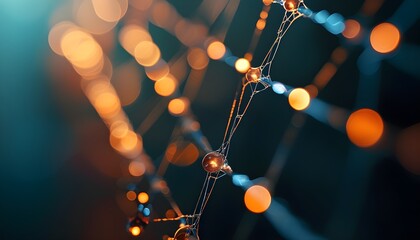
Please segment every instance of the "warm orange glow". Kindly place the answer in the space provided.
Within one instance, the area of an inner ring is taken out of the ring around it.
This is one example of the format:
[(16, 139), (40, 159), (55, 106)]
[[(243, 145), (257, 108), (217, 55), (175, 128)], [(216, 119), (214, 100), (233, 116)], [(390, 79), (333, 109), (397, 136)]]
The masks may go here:
[(118, 67), (115, 71), (112, 81), (114, 87), (120, 99), (122, 106), (126, 106), (131, 104), (137, 99), (140, 94), (141, 86), (141, 75), (138, 69), (137, 64), (133, 63), (129, 63)]
[(172, 5), (165, 1), (154, 1), (156, 2), (152, 5), (151, 14), (151, 22), (156, 25), (160, 27), (168, 30), (172, 28), (178, 20), (178, 16)]
[(361, 30), (361, 26), (359, 22), (358, 21), (353, 19), (350, 19), (345, 22), (345, 28), (343, 32), (342, 31), (343, 36), (349, 39), (353, 39), (359, 36)]
[(289, 95), (288, 99), (290, 106), (296, 110), (303, 110), (307, 108), (309, 106), (310, 102), (310, 96), (308, 92), (305, 89), (301, 88), (294, 88)]
[(175, 165), (180, 166), (187, 166), (192, 164), (198, 159), (199, 155), (199, 150), (193, 143), (183, 142), (182, 141), (180, 142), (171, 143), (168, 147), (165, 154), (165, 158), (170, 162)]
[(346, 128), (347, 134), (350, 140), (356, 145), (360, 147), (369, 147), (377, 143), (383, 134), (384, 126), (381, 116), (373, 110), (369, 109), (361, 109), (356, 111), (351, 114), (347, 121)]
[(130, 129), (128, 123), (124, 121), (116, 121), (112, 123), (110, 127), (110, 131), (111, 135), (115, 136), (116, 137), (121, 138), (125, 136), (128, 132)]
[(284, 0), (284, 4), (283, 6), (286, 11), (296, 11), (299, 3), (299, 0)]
[(420, 142), (420, 123), (418, 123), (401, 131), (397, 139), (396, 150), (396, 155), (402, 166), (409, 171), (414, 174), (420, 175), (420, 148), (418, 147)]
[(333, 64), (329, 62), (327, 62), (321, 69), (315, 77), (314, 82), (314, 83), (317, 87), (322, 89), (331, 79), (333, 77), (337, 70), (337, 67)]
[(128, 0), (92, 0), (93, 7), (95, 12), (98, 17), (107, 22), (115, 22), (119, 20), (125, 13), (127, 9), (128, 4)]
[(311, 98), (313, 98), (317, 97), (318, 93), (319, 92), (317, 87), (314, 85), (311, 84), (307, 86), (306, 85), (305, 89), (309, 94)]
[(161, 95), (162, 96), (169, 96), (173, 94), (176, 89), (177, 85), (177, 81), (176, 80), (172, 75), (165, 76), (167, 77), (162, 78), (155, 82), (154, 88), (157, 94)]
[(94, 34), (103, 34), (113, 29), (116, 25), (118, 21), (107, 22), (102, 19), (95, 13), (95, 9), (92, 1), (87, 0), (85, 1), (80, 1), (74, 5), (76, 5), (75, 19), (79, 26)]
[(55, 53), (59, 55), (63, 55), (62, 49), (61, 46), (62, 37), (71, 29), (77, 29), (77, 28), (74, 24), (70, 22), (65, 21), (63, 22), (58, 23), (52, 27), (49, 33), (48, 40), (50, 47)]
[(271, 203), (271, 195), (269, 191), (264, 187), (259, 185), (255, 185), (246, 190), (245, 194), (244, 199), (245, 204), (248, 210), (255, 213), (261, 213), (267, 210), (269, 207)]
[(182, 43), (186, 46), (196, 46), (203, 43), (208, 34), (208, 28), (203, 24), (195, 22), (191, 22), (187, 20), (182, 20), (178, 21), (175, 27), (175, 34), (176, 36), (180, 41)]
[(134, 55), (136, 46), (141, 42), (146, 41), (152, 41), (152, 39), (148, 31), (145, 29), (137, 25), (132, 24), (130, 25), (124, 26), (121, 30), (119, 34), (119, 41), (125, 50), (131, 54), (132, 55)]
[(138, 161), (131, 161), (128, 167), (129, 172), (132, 176), (139, 177), (143, 175), (145, 173), (146, 169), (143, 163)]
[(149, 196), (146, 192), (142, 192), (138, 194), (138, 201), (143, 204), (148, 202), (149, 200)]
[(107, 118), (111, 117), (117, 113), (120, 110), (121, 106), (118, 98), (114, 93), (108, 92), (104, 92), (100, 94), (93, 100), (93, 102), (92, 103), (98, 113), (101, 117), (105, 117)]
[(348, 54), (346, 49), (342, 47), (337, 47), (333, 52), (331, 56), (331, 58), (334, 63), (338, 65), (342, 64), (347, 58)]
[(272, 4), (273, 0), (263, 0), (264, 5), (268, 6), (268, 5)]
[(189, 106), (189, 100), (186, 98), (175, 98), (170, 101), (168, 105), (168, 111), (173, 115), (177, 116), (185, 114), (188, 110)]
[(135, 8), (142, 11), (146, 10), (152, 5), (153, 1), (154, 0), (131, 0), (130, 2), (130, 6), (131, 5)]
[(256, 24), (256, 28), (259, 30), (263, 30), (265, 28), (266, 24), (266, 20), (264, 19), (259, 19)]
[(101, 47), (90, 34), (80, 30), (76, 29), (72, 29), (65, 33), (61, 40), (61, 49), (65, 57), (74, 65), (79, 68), (83, 68), (85, 69), (92, 68), (99, 64), (103, 59), (103, 53)]
[(209, 61), (209, 59), (205, 51), (199, 48), (192, 48), (188, 53), (187, 59), (189, 64), (191, 67), (192, 68), (198, 70), (204, 69), (208, 65)]
[(390, 23), (384, 23), (377, 25), (372, 31), (370, 37), (370, 43), (374, 50), (380, 53), (389, 53), (393, 51), (398, 47), (400, 40), (400, 32), (396, 26)]
[(260, 17), (262, 19), (267, 19), (268, 15), (268, 12), (264, 10), (262, 12), (261, 10)]
[(176, 216), (176, 214), (174, 210), (170, 209), (166, 211), (165, 216), (167, 218), (175, 218)]
[(137, 196), (137, 194), (133, 191), (128, 191), (126, 194), (127, 199), (131, 201), (132, 201), (136, 200)]
[(131, 227), (129, 230), (133, 236), (139, 236), (141, 232), (141, 228), (137, 226), (133, 226), (135, 227)]
[(147, 75), (149, 79), (156, 81), (167, 76), (168, 75), (170, 71), (169, 66), (165, 60), (161, 59), (159, 59), (159, 61), (154, 65), (150, 67), (146, 67), (145, 69), (146, 75)]
[(225, 46), (222, 42), (218, 41), (214, 41), (210, 43), (207, 49), (207, 53), (210, 58), (214, 60), (217, 60), (222, 59), (226, 52), (226, 48)]
[(128, 131), (126, 135), (123, 137), (122, 137), (120, 142), (121, 146), (124, 150), (130, 151), (134, 149), (137, 146), (139, 139), (136, 133), (132, 131)]
[(141, 41), (135, 48), (135, 57), (137, 61), (140, 65), (148, 67), (148, 66), (152, 66), (157, 63), (161, 56), (160, 50), (157, 45), (150, 41)]
[(243, 73), (247, 73), (250, 68), (250, 63), (247, 59), (243, 58), (240, 58), (236, 60), (235, 64), (235, 68), (238, 72)]

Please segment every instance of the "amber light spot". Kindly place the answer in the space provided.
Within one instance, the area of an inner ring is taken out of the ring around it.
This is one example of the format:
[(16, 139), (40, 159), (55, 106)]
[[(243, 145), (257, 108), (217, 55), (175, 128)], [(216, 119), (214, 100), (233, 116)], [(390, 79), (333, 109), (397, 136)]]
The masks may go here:
[(138, 194), (138, 198), (137, 196), (139, 202), (143, 204), (147, 203), (149, 200), (149, 196), (146, 192), (142, 192)]
[(290, 106), (294, 109), (299, 111), (302, 110), (306, 109), (309, 106), (310, 102), (310, 94), (305, 89), (301, 88), (297, 88), (293, 90), (292, 91), (289, 95), (288, 99)]
[(136, 200), (137, 196), (137, 194), (133, 191), (128, 191), (126, 194), (126, 196), (129, 201), (133, 201)]
[(247, 73), (250, 68), (250, 62), (245, 58), (240, 58), (236, 60), (235, 64), (235, 68), (238, 72), (243, 73)]
[(384, 126), (381, 116), (373, 110), (369, 109), (361, 109), (356, 111), (351, 114), (347, 121), (346, 128), (347, 134), (350, 140), (356, 145), (360, 147), (369, 147), (377, 143), (383, 134)]
[(176, 89), (177, 85), (177, 81), (176, 80), (172, 75), (165, 76), (167, 77), (162, 78), (155, 82), (154, 88), (157, 94), (161, 95), (162, 96), (169, 96), (173, 94)]
[(372, 31), (370, 37), (370, 43), (374, 50), (380, 53), (389, 53), (393, 51), (398, 47), (400, 40), (400, 32), (396, 26), (390, 23), (384, 23), (377, 25)]
[(128, 167), (129, 173), (133, 176), (137, 177), (141, 176), (145, 173), (146, 169), (143, 163), (138, 161), (131, 161)]
[(148, 66), (152, 66), (157, 63), (160, 58), (161, 54), (160, 50), (156, 44), (150, 41), (141, 41), (135, 48), (135, 56), (136, 60), (140, 65), (148, 67)]
[(142, 27), (132, 24), (131, 25), (127, 25), (122, 28), (119, 34), (119, 40), (124, 49), (128, 52), (133, 55), (135, 54), (135, 49), (138, 44), (143, 41), (152, 41), (152, 39), (148, 31)]
[(199, 48), (192, 48), (188, 53), (187, 59), (189, 64), (193, 69), (200, 70), (206, 68), (209, 62), (209, 59), (205, 51)]
[(179, 116), (185, 114), (187, 111), (189, 107), (189, 100), (186, 98), (175, 98), (170, 101), (168, 105), (168, 110), (171, 114), (175, 116)]
[(226, 48), (224, 44), (222, 42), (218, 41), (212, 41), (207, 48), (207, 53), (210, 58), (214, 60), (217, 60), (222, 59), (226, 52)]
[(256, 24), (256, 28), (261, 31), (262, 30), (265, 28), (266, 24), (266, 20), (264, 19), (259, 19)]
[(255, 185), (246, 190), (244, 198), (245, 205), (249, 211), (256, 213), (261, 213), (267, 210), (269, 207), (271, 203), (271, 195), (269, 191), (264, 187), (259, 185)]
[(137, 226), (135, 226), (129, 229), (130, 233), (134, 236), (139, 236), (141, 232), (141, 228)]
[(262, 0), (263, 4), (267, 6), (273, 3), (273, 0)]
[(359, 36), (361, 30), (361, 26), (359, 22), (353, 19), (350, 19), (345, 22), (345, 28), (343, 32), (342, 33), (344, 37), (349, 39), (353, 39)]
[(198, 158), (200, 153), (199, 150), (193, 143), (185, 142), (180, 141), (180, 142), (171, 143), (168, 147), (165, 154), (165, 158), (171, 163), (178, 166), (187, 166), (193, 164)]

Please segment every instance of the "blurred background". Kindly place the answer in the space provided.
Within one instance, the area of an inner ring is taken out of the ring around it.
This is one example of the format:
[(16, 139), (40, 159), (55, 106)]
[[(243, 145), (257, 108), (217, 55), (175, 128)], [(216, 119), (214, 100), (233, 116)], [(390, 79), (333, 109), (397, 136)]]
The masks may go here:
[[(269, 1), (211, 0), (42, 0), (35, 2), (27, 0), (0, 0), (0, 52), (1, 220), (0, 235), (2, 239), (164, 239), (174, 236), (180, 221), (152, 222), (154, 218), (174, 217), (175, 213), (164, 193), (170, 192), (183, 214), (192, 214), (206, 174), (201, 165), (201, 159), (210, 148), (217, 149), (221, 143), (237, 87), (250, 66), (258, 67), (274, 40), (285, 11), (281, 5)], [(344, 0), (340, 1), (306, 0), (305, 5), (313, 11), (296, 20), (285, 35), (273, 62), (270, 76), (277, 84), (255, 96), (231, 143), (229, 163), (237, 175), (224, 177), (218, 180), (201, 220), (199, 239), (420, 239), (420, 61), (419, 9), (417, 0)], [(137, 238), (127, 231), (127, 220), (137, 214), (138, 205), (143, 202), (151, 209), (150, 223)], [(272, 194), (257, 199), (257, 207), (272, 202), (259, 213), (244, 200), (244, 193), (251, 185), (261, 185)], [(150, 199), (140, 200), (139, 192), (147, 192)]]

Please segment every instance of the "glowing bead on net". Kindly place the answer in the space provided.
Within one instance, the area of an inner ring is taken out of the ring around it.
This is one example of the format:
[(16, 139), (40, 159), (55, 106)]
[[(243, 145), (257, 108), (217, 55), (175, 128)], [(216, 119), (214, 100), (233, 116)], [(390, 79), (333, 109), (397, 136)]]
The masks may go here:
[(224, 165), (225, 159), (224, 155), (223, 155), (220, 153), (214, 151), (209, 153), (203, 158), (202, 163), (204, 170), (210, 173), (214, 173), (220, 171)]
[(299, 4), (299, 0), (285, 0), (283, 6), (286, 11), (293, 11), (297, 10)]
[(135, 217), (130, 219), (127, 225), (127, 230), (134, 236), (139, 236), (147, 225), (148, 225), (148, 219), (146, 218), (142, 218), (138, 216)]
[(258, 82), (261, 77), (261, 69), (259, 68), (250, 68), (247, 72), (245, 76), (245, 78), (248, 80), (246, 81), (253, 82)]

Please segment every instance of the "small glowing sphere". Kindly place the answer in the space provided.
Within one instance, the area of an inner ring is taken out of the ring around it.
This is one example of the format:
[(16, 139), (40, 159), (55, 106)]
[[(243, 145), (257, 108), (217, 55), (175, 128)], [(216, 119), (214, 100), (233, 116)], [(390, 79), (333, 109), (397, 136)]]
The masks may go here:
[(299, 4), (299, 0), (285, 0), (283, 6), (286, 11), (296, 11)]
[(146, 192), (142, 192), (138, 194), (138, 198), (137, 196), (139, 202), (143, 204), (148, 202), (149, 200), (149, 196)]
[(143, 66), (148, 67), (155, 65), (159, 60), (161, 56), (161, 53), (159, 48), (156, 44), (151, 41), (142, 41), (136, 45), (134, 52), (135, 58), (138, 63)]
[(255, 185), (246, 190), (244, 197), (244, 201), (246, 206), (249, 211), (256, 213), (261, 213), (267, 210), (269, 207), (271, 203), (271, 195), (269, 191), (264, 187), (259, 185)]
[(207, 53), (210, 58), (214, 60), (218, 60), (224, 57), (224, 56), (226, 52), (226, 48), (225, 46), (222, 42), (218, 41), (212, 41), (214, 42), (210, 43), (207, 49)]
[(154, 90), (155, 88), (156, 93), (162, 96), (168, 96), (172, 95), (175, 91), (177, 86), (177, 82), (175, 78), (171, 75), (168, 75), (156, 81), (154, 85)]
[(258, 82), (261, 77), (261, 69), (259, 68), (250, 68), (247, 72), (245, 76), (246, 80), (249, 82)]
[(246, 73), (249, 69), (250, 67), (250, 63), (247, 59), (243, 58), (239, 58), (235, 63), (235, 68), (238, 72), (242, 73)]
[(225, 161), (225, 157), (221, 153), (215, 151), (208, 153), (203, 159), (202, 161), (202, 165), (205, 171), (210, 172), (208, 173), (213, 173), (217, 172), (221, 170), (223, 166)]
[(373, 145), (378, 142), (381, 137), (383, 133), (384, 125), (381, 116), (376, 112), (370, 109), (361, 109), (352, 113), (348, 119), (346, 124), (346, 128), (347, 134), (350, 140), (356, 145), (360, 147), (369, 147)]
[(263, 0), (264, 5), (268, 6), (268, 5), (272, 4), (273, 0)]
[(146, 169), (145, 165), (142, 162), (138, 161), (134, 161), (130, 162), (128, 167), (129, 173), (133, 176), (137, 177), (141, 176), (145, 173)]
[(356, 20), (350, 19), (345, 22), (345, 28), (343, 32), (342, 33), (343, 36), (349, 39), (353, 39), (359, 36), (361, 30), (361, 26), (359, 22)]
[(385, 53), (383, 54), (389, 53), (393, 51), (398, 47), (400, 40), (400, 32), (398, 28), (394, 25), (390, 23), (384, 23), (377, 25), (372, 31), (370, 37), (370, 41), (372, 48), (376, 51), (380, 53)]
[(128, 191), (126, 194), (126, 196), (129, 201), (133, 201), (135, 200), (137, 196), (135, 192), (133, 191)]
[(292, 91), (289, 95), (288, 99), (290, 106), (294, 109), (299, 111), (302, 110), (306, 109), (309, 106), (310, 102), (310, 96), (308, 92), (305, 89), (301, 88), (297, 88), (293, 90)]
[(176, 98), (171, 100), (168, 105), (168, 110), (171, 114), (175, 116), (179, 116), (185, 114), (187, 111), (189, 107), (189, 101), (187, 98), (181, 97), (183, 98)]
[(141, 231), (141, 228), (137, 226), (132, 227), (130, 230), (129, 230), (133, 236), (137, 236), (140, 235)]

